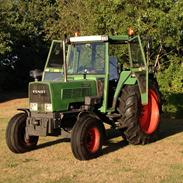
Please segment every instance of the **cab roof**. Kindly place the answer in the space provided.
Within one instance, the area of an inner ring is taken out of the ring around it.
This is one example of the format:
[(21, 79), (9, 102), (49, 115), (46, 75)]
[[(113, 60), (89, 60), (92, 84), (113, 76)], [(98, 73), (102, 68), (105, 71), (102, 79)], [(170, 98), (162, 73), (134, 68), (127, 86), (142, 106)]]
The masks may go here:
[(70, 42), (73, 43), (80, 43), (95, 42), (102, 42), (117, 43), (122, 43), (124, 44), (128, 42), (132, 37), (130, 37), (127, 35), (117, 35), (113, 36), (101, 35), (94, 35), (90, 36), (82, 36), (70, 37)]

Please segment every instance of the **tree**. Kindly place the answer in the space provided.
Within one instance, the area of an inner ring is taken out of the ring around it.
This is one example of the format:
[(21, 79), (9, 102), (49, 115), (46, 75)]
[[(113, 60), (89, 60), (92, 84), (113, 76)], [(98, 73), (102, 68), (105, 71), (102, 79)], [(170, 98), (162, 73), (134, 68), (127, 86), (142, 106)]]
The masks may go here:
[[(171, 66), (171, 64), (176, 64), (177, 68), (181, 68), (183, 51), (182, 47), (183, 45), (183, 2), (180, 0), (168, 0), (164, 1), (158, 0), (104, 0), (29, 0), (19, 0), (17, 1), (12, 0), (0, 1), (0, 63), (1, 71), (5, 66), (14, 71), (20, 79), (23, 78), (26, 84), (29, 80), (28, 71), (34, 68), (43, 68), (48, 47), (49, 44), (52, 39), (62, 39), (65, 34), (72, 36), (75, 31), (80, 31), (81, 35), (104, 34), (110, 35), (115, 34), (126, 34), (129, 27), (135, 28), (136, 33), (140, 34), (144, 39), (151, 38), (152, 43), (151, 54), (151, 61), (153, 65), (158, 58), (160, 58), (160, 68), (163, 72)], [(180, 71), (175, 70), (175, 73)]]
[[(10, 86), (17, 86), (15, 87), (25, 86), (29, 80), (29, 72), (31, 69), (38, 68), (43, 69), (44, 64), (46, 59), (48, 44), (45, 39), (45, 22), (54, 17), (54, 6), (48, 1), (44, 0), (34, 1), (36, 0), (31, 1), (19, 0), (20, 1), (8, 0), (6, 1), (1, 1), (1, 12), (0, 14), (1, 18), (1, 22), (0, 33), (1, 41), (0, 48), (1, 46), (0, 57), (0, 70), (2, 70), (5, 74), (7, 69), (11, 71), (10, 73), (1, 75), (0, 85), (7, 88), (7, 83), (3, 83), (5, 77), (6, 75), (6, 79), (14, 80), (16, 84), (12, 85), (12, 82), (10, 82)], [(7, 78), (7, 74), (9, 77)]]

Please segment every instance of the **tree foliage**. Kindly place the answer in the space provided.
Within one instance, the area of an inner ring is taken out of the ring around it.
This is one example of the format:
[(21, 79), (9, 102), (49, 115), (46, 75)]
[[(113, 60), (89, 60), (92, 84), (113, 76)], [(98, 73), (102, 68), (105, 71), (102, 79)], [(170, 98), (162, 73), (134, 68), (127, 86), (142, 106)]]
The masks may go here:
[[(31, 69), (38, 68), (42, 69), (44, 65), (49, 44), (52, 39), (62, 39), (65, 34), (72, 36), (75, 31), (80, 31), (82, 35), (101, 34), (105, 34), (109, 35), (116, 34), (126, 34), (129, 27), (133, 27), (137, 33), (141, 35), (145, 39), (151, 39), (151, 61), (154, 65), (158, 53), (160, 58), (159, 77), (162, 88), (170, 91), (172, 90), (182, 92), (182, 78), (183, 34), (183, 0), (167, 0), (163, 1), (159, 0), (87, 0), (13, 0), (4, 0), (0, 2), (0, 86), (3, 87), (7, 86), (6, 82), (8, 78), (11, 82), (15, 80), (18, 86), (25, 84), (29, 81), (29, 72)], [(160, 53), (158, 48), (162, 48)]]
[[(54, 15), (51, 4), (47, 1), (43, 0), (39, 1), (28, 1), (20, 0), (16, 1), (12, 0), (8, 0), (6, 1), (0, 1), (0, 14), (1, 18), (0, 37), (1, 41), (0, 48), (0, 86), (4, 88), (19, 87), (23, 86), (27, 84), (29, 80), (29, 71), (34, 68), (43, 68), (43, 66), (47, 50), (47, 44), (44, 39), (45, 35), (45, 30), (44, 28), (46, 20)], [(6, 82), (10, 80), (11, 82)], [(12, 82), (15, 82), (13, 85)]]

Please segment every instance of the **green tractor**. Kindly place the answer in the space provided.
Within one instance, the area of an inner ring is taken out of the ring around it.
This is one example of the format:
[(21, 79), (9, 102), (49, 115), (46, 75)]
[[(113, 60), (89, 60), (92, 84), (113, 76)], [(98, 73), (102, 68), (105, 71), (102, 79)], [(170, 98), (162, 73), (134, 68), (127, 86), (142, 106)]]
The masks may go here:
[(31, 150), (35, 148), (37, 144), (39, 136), (58, 136), (67, 131), (71, 136), (71, 149), (76, 159), (83, 160), (87, 160), (99, 156), (102, 151), (102, 146), (106, 137), (106, 129), (104, 124), (110, 125), (112, 129), (117, 130), (130, 144), (145, 144), (156, 140), (160, 118), (161, 102), (158, 84), (154, 75), (148, 71), (148, 67), (140, 37), (138, 35), (134, 36), (122, 35), (108, 36), (99, 35), (95, 36), (81, 36), (71, 37), (62, 41), (57, 40), (53, 41), (49, 53), (41, 81), (36, 80), (41, 74), (35, 71), (31, 73), (35, 78), (35, 82), (29, 83), (29, 108), (17, 109), (23, 112), (17, 114), (11, 118), (8, 124), (6, 132), (6, 141), (10, 150), (15, 153), (23, 153)]

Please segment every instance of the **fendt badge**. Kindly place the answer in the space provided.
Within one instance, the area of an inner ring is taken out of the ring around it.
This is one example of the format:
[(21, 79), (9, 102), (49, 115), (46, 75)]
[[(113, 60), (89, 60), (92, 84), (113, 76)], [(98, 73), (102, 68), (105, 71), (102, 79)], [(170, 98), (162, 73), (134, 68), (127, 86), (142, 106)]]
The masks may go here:
[(32, 90), (32, 93), (35, 94), (45, 94), (47, 92), (44, 90)]

